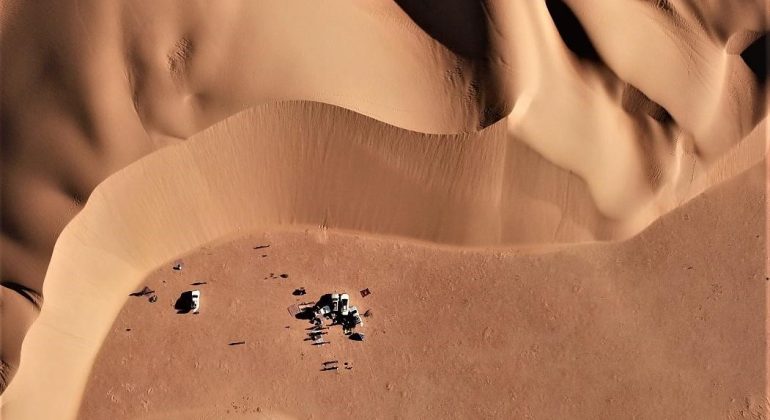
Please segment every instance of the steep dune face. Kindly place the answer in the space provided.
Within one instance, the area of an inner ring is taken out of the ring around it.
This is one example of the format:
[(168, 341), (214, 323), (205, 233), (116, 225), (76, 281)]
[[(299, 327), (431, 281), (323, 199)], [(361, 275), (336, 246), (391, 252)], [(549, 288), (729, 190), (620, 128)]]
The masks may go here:
[[(221, 213), (224, 221), (206, 233), (179, 240), (187, 246), (243, 226), (301, 223), (322, 224), (458, 244), (514, 244), (568, 242), (628, 237), (683, 201), (759, 162), (765, 153), (765, 76), (746, 52), (768, 30), (764, 2), (671, 2), (488, 1), (473, 7), (447, 3), (447, 13), (429, 13), (419, 3), (263, 1), (219, 2), (152, 1), (43, 3), (10, 1), (1, 4), (3, 72), (1, 76), (2, 178), (2, 376), (3, 387), (19, 362), (20, 344), (42, 301), (43, 279), (60, 271), (47, 264), (59, 235), (104, 179), (142, 157), (150, 155), (111, 188), (103, 187), (107, 205), (148, 180), (141, 173), (172, 177), (146, 197), (157, 206), (172, 205), (159, 193), (174, 195), (172, 184), (191, 194), (186, 205)], [(247, 111), (191, 139), (189, 145), (152, 152), (180, 141), (243, 109), (267, 102), (295, 99), (333, 104), (399, 128), (321, 105), (275, 105)], [(135, 225), (102, 221), (95, 226), (111, 226), (91, 246), (109, 246), (146, 222)], [(137, 219), (148, 218), (148, 207), (128, 205)], [(453, 33), (451, 22), (466, 21), (470, 23)], [(132, 261), (139, 273), (148, 268), (142, 261)], [(201, 186), (182, 182), (193, 176)], [(211, 193), (210, 202), (197, 197)]]

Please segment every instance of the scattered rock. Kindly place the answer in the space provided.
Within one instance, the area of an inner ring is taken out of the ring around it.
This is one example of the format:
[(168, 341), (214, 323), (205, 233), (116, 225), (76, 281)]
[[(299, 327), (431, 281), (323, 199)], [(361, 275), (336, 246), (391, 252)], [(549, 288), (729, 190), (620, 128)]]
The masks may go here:
[(253, 248), (254, 249), (256, 250), (261, 249), (268, 248), (270, 247), (269, 243), (268, 245), (258, 245)]
[(280, 274), (280, 277), (285, 279), (286, 278), (290, 277), (288, 275), (288, 274), (283, 273), (285, 274)]
[(374, 314), (373, 313), (371, 309), (367, 309), (363, 314), (364, 317), (370, 317)]
[(150, 296), (148, 300), (149, 300), (150, 303), (154, 303), (157, 302), (158, 298), (158, 296), (154, 294)]
[(176, 262), (172, 267), (173, 270), (176, 271), (181, 271), (183, 267), (183, 263), (181, 262)]
[(306, 291), (304, 287), (300, 287), (300, 288), (295, 289), (292, 294), (295, 296), (301, 296), (306, 294)]
[(145, 286), (143, 289), (137, 292), (134, 292), (129, 295), (132, 296), (142, 296), (149, 295), (154, 293), (154, 290), (150, 289), (149, 287)]

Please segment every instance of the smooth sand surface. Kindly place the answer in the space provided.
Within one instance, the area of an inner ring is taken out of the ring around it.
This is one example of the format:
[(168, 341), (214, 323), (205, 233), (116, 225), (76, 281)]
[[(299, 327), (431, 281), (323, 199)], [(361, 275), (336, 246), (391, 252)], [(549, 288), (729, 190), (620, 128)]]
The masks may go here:
[[(762, 418), (765, 408), (765, 309), (763, 168), (759, 167), (670, 214), (633, 239), (623, 243), (576, 246), (553, 252), (466, 250), (317, 229), (249, 235), (224, 244), (212, 244), (183, 257), (184, 269), (177, 273), (169, 260), (140, 283), (156, 291), (159, 300), (151, 304), (146, 297), (129, 297), (112, 327), (95, 363), (79, 415), (82, 419), (273, 418), (277, 413), (292, 418), (594, 418), (687, 419)], [(286, 307), (334, 291), (349, 291), (352, 304), (373, 312), (360, 330), (366, 334), (365, 342), (348, 341), (337, 326), (326, 337), (331, 343), (318, 348), (303, 340), (309, 323), (292, 317)], [(174, 303), (182, 291), (201, 289), (202, 309), (199, 315), (175, 313)], [(339, 371), (320, 372), (323, 361), (339, 360)], [(309, 295), (294, 297), (292, 290), (304, 286)], [(358, 291), (368, 287), (372, 294), (362, 299)]]
[[(2, 153), (0, 157), (1, 298), (0, 392), (22, 364), (15, 382), (1, 397), (4, 417), (39, 419), (41, 394), (66, 416), (75, 412), (93, 354), (131, 289), (162, 263), (212, 241), (267, 229), (307, 225), (422, 240), (437, 245), (513, 248), (627, 240), (698, 195), (753, 168), (765, 159), (767, 130), (766, 62), (762, 53), (770, 12), (764, 1), (486, 1), (275, 1), (189, 2), (185, 0), (28, 2), (0, 1)], [(62, 377), (68, 391), (43, 389), (40, 378)], [(84, 320), (80, 311), (104, 316)]]

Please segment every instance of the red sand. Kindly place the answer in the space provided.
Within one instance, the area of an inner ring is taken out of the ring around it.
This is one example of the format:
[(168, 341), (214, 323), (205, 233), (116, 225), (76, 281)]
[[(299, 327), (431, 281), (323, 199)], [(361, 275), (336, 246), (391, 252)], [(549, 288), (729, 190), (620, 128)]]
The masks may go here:
[[(767, 86), (763, 48), (770, 21), (767, 1), (419, 0), (306, 1), (62, 0), (58, 2), (2, 0), (0, 4), (0, 127), (0, 231), (0, 403), (4, 419), (27, 420), (75, 418), (92, 364), (127, 296), (163, 263), (207, 244), (253, 233), (301, 228), (356, 231), (368, 245), (387, 237), (409, 249), (413, 240), (422, 240), (422, 278), (451, 279), (460, 247), (480, 247), (473, 260), (536, 245), (562, 279), (578, 273), (607, 286), (602, 316), (624, 314), (622, 319), (596, 317), (594, 324), (626, 333), (625, 319), (639, 323), (643, 335), (632, 337), (665, 367), (688, 366), (661, 346), (701, 334), (684, 321), (706, 317), (718, 332), (735, 318), (710, 319), (698, 306), (676, 306), (702, 296), (678, 283), (681, 266), (658, 267), (652, 260), (689, 250), (680, 260), (708, 258), (715, 285), (756, 298), (730, 276), (767, 247), (737, 253), (729, 238), (766, 219), (763, 209), (745, 216), (740, 203), (761, 196), (759, 168), (767, 154)], [(610, 400), (655, 413), (749, 415), (757, 406), (753, 385), (732, 384), (729, 373), (694, 360), (727, 378), (708, 403), (703, 378), (667, 371), (651, 378), (638, 373), (650, 361), (629, 351), (596, 347), (601, 330), (589, 337), (559, 337), (564, 346), (586, 346), (618, 364), (607, 367), (625, 381), (625, 393)], [(535, 384), (516, 393), (530, 408), (550, 415), (576, 402), (533, 397), (551, 389), (557, 396), (615, 386), (614, 378), (587, 374), (571, 388), (542, 362), (543, 380), (517, 363), (480, 376), (498, 382), (503, 373)], [(726, 216), (714, 221), (717, 210), (701, 210), (707, 221), (695, 229), (669, 213), (724, 182), (752, 179), (751, 185), (729, 184), (743, 196), (711, 192), (707, 202)], [(746, 364), (767, 351), (754, 334), (727, 330), (737, 348), (722, 348), (708, 340), (704, 352)], [(462, 406), (421, 381), (404, 390), (415, 402), (394, 407), (427, 411), (417, 392), (429, 387), (440, 411), (473, 415), (482, 405)], [(538, 317), (547, 311), (529, 298), (555, 299), (577, 323), (584, 301), (547, 288), (532, 297), (511, 289)], [(415, 364), (443, 380), (417, 338), (408, 337)], [(365, 246), (343, 265), (376, 271), (382, 264)], [(521, 256), (479, 273), (492, 282), (534, 257)], [(681, 294), (669, 301), (638, 285), (661, 279)], [(434, 317), (436, 334), (449, 343), (448, 332), (472, 326)], [(686, 382), (699, 384), (689, 391), (656, 396), (638, 385), (658, 382), (665, 390), (682, 390)], [(633, 259), (621, 269), (612, 262), (630, 246), (651, 261)], [(501, 396), (470, 394), (472, 384), (458, 383), (455, 395), (500, 402)], [(552, 278), (540, 267), (521, 278), (522, 282)], [(470, 340), (455, 349), (470, 361), (477, 356)], [(689, 238), (673, 250), (663, 246), (679, 231)], [(675, 355), (699, 358), (699, 348), (677, 348)], [(599, 399), (589, 399), (587, 414), (602, 414)], [(377, 289), (403, 292), (410, 284), (376, 285)], [(457, 286), (471, 295), (476, 288), (458, 277)], [(533, 337), (513, 335), (502, 337), (515, 345)], [(274, 396), (266, 407), (291, 411)], [(635, 307), (637, 291), (643, 294), (650, 306)], [(673, 323), (655, 317), (668, 309)], [(569, 266), (571, 254), (586, 265)], [(642, 233), (654, 222), (658, 234)], [(542, 350), (547, 361), (563, 360)], [(659, 342), (646, 341), (661, 331)], [(487, 409), (507, 410), (490, 402)]]
[[(184, 258), (184, 271), (177, 273), (166, 263), (144, 282), (161, 297), (154, 305), (145, 298), (129, 298), (96, 361), (81, 411), (82, 418), (182, 419), (194, 413), (202, 418), (273, 418), (279, 414), (292, 418), (592, 418), (693, 419), (762, 418), (765, 408), (765, 297), (763, 168), (757, 168), (661, 219), (638, 237), (624, 243), (587, 245), (552, 251), (465, 250), (316, 230), (253, 235), (224, 244), (208, 246)], [(331, 344), (317, 348), (302, 340), (308, 323), (291, 318), (286, 309), (290, 304), (336, 290), (351, 292), (352, 303), (374, 312), (362, 329), (366, 342), (347, 341), (337, 328), (328, 335)], [(203, 306), (200, 315), (176, 315), (172, 304), (183, 290), (201, 289)], [(351, 363), (354, 369), (320, 373), (321, 362), (334, 359)], [(310, 295), (295, 298), (290, 292), (304, 286)], [(374, 293), (362, 299), (357, 291), (367, 287)], [(271, 244), (267, 249), (253, 250), (257, 244)]]

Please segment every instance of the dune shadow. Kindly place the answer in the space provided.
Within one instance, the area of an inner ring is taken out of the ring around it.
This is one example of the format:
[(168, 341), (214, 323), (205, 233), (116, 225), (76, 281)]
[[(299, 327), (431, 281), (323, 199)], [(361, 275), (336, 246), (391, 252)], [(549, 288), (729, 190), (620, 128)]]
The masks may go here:
[(482, 58), (486, 55), (488, 47), (487, 18), (480, 2), (464, 0), (395, 0), (399, 7), (422, 29), (431, 37), (453, 52), (467, 58), (477, 59)]
[(562, 39), (569, 50), (573, 52), (578, 58), (597, 64), (601, 64), (602, 60), (586, 31), (578, 18), (566, 3), (562, 0), (546, 0), (546, 6)]
[(756, 77), (759, 84), (764, 85), (766, 82), (768, 74), (768, 57), (767, 53), (768, 45), (767, 33), (765, 33), (759, 37), (742, 52), (741, 52), (740, 56)]

